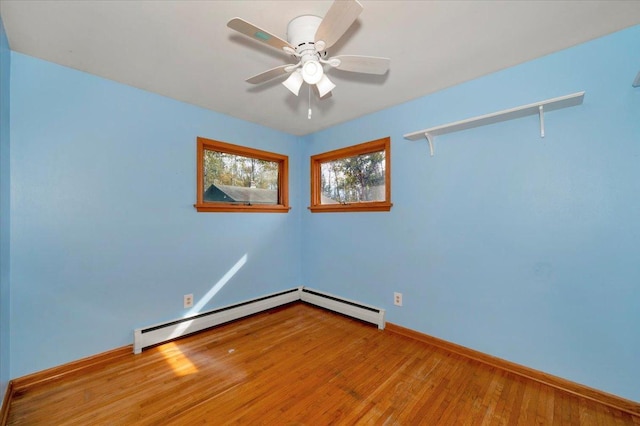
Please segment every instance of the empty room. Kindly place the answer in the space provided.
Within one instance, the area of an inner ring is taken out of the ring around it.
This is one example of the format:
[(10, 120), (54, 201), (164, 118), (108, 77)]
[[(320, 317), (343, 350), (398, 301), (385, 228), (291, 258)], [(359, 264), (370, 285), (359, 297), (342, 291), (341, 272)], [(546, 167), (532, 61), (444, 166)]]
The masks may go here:
[(392, 1), (380, 0), (132, 1), (0, 0), (0, 398), (0, 425), (383, 424), (406, 425), (640, 425), (640, 1)]

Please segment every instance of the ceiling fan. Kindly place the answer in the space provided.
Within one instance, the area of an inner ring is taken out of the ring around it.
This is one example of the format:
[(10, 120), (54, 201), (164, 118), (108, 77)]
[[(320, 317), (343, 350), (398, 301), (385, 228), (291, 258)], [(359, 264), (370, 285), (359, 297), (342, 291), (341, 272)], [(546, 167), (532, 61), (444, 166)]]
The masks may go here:
[(228, 27), (296, 58), (298, 63), (279, 66), (248, 78), (246, 82), (257, 85), (288, 74), (290, 75), (282, 84), (297, 96), (303, 83), (315, 87), (321, 99), (328, 97), (336, 86), (325, 74), (324, 66), (351, 72), (382, 75), (388, 71), (390, 63), (389, 58), (351, 55), (344, 55), (327, 58), (327, 50), (339, 40), (358, 17), (364, 7), (356, 0), (335, 0), (324, 18), (312, 15), (299, 16), (290, 21), (287, 28), (287, 41), (240, 18), (233, 18), (227, 23)]

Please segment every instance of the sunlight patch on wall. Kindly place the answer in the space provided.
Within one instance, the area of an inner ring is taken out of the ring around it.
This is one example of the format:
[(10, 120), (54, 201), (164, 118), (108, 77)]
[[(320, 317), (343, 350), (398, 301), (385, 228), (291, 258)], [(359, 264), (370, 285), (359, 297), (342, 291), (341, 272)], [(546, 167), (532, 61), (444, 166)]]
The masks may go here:
[(244, 254), (236, 263), (233, 267), (228, 270), (225, 274), (205, 295), (205, 296), (196, 303), (193, 308), (190, 309), (184, 317), (188, 317), (194, 314), (199, 313), (202, 309), (228, 282), (246, 263), (248, 258), (248, 254)]
[[(198, 301), (182, 318), (187, 318), (199, 313), (202, 309), (229, 281), (246, 263), (248, 258), (248, 254), (244, 254), (224, 275), (205, 295), (205, 296)], [(185, 321), (170, 335), (169, 339), (172, 339), (181, 336), (186, 329), (191, 325), (193, 321)]]

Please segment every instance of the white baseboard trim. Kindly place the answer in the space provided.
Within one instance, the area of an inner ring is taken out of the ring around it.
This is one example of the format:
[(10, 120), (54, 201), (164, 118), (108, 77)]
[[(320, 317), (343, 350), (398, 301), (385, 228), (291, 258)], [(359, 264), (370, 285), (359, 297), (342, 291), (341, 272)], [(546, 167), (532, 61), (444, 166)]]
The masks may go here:
[(327, 293), (302, 287), (298, 287), (205, 312), (189, 317), (140, 328), (134, 330), (134, 339), (133, 350), (135, 354), (141, 353), (143, 349), (182, 337), (219, 325), (297, 301), (301, 301), (377, 325), (380, 330), (385, 328), (385, 310)]

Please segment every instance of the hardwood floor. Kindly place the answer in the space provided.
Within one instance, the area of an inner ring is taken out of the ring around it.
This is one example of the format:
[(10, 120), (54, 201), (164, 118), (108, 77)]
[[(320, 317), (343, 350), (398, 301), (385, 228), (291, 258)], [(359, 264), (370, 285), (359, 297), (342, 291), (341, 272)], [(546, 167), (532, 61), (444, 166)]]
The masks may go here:
[(145, 351), (141, 354), (121, 357), (85, 374), (43, 384), (15, 394), (10, 407), (8, 425), (118, 425), (273, 424), (306, 425), (345, 424), (458, 425), (640, 425), (640, 418), (555, 389), (427, 344), (300, 303), (258, 315)]

